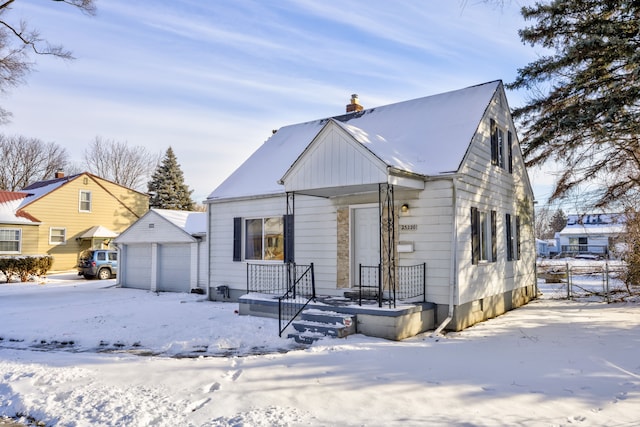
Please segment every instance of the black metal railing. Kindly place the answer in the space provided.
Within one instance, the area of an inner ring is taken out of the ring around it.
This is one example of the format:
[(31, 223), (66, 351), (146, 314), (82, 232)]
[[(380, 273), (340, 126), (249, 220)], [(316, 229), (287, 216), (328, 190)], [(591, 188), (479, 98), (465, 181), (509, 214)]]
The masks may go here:
[(382, 282), (381, 265), (371, 266), (359, 265), (359, 278), (358, 285), (359, 305), (362, 305), (363, 300), (376, 300), (381, 308), (384, 302), (388, 302), (389, 306), (395, 306), (396, 301), (413, 300), (417, 299), (421, 297), (423, 302), (426, 302), (426, 263), (415, 265), (397, 267), (397, 280), (395, 289), (385, 289)]
[(422, 297), (422, 302), (426, 302), (426, 263), (410, 266), (398, 266), (398, 288), (396, 292), (397, 298), (400, 300), (405, 300), (416, 299)]
[(291, 263), (286, 264), (290, 286), (284, 294), (278, 297), (279, 329), (279, 337), (284, 331), (311, 301), (316, 299), (314, 268), (313, 262), (308, 266)]
[(263, 264), (247, 263), (247, 293), (259, 293), (281, 295), (287, 290), (288, 276), (288, 264), (279, 263), (267, 264)]
[(602, 256), (608, 256), (609, 251), (608, 246), (604, 245), (578, 244), (571, 244), (569, 245), (561, 245), (561, 252), (567, 255), (590, 254)]
[(362, 305), (363, 299), (368, 300), (375, 299), (378, 303), (381, 308), (383, 299), (382, 296), (382, 282), (381, 267), (380, 265), (374, 266), (365, 266), (359, 263), (359, 280), (358, 285), (359, 305)]

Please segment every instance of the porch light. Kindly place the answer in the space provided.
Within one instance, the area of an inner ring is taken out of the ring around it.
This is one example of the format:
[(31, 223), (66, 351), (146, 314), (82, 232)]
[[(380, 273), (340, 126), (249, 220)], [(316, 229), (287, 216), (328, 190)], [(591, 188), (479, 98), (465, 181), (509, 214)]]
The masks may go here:
[(401, 207), (401, 211), (403, 214), (407, 214), (409, 211), (409, 205), (406, 203), (404, 203)]

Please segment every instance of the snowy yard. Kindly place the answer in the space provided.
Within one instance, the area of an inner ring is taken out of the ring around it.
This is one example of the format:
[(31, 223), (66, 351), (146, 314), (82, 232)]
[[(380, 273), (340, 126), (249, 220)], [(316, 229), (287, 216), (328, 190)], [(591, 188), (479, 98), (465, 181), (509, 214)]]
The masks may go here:
[(327, 426), (413, 426), (595, 426), (640, 424), (640, 304), (631, 302), (611, 304), (542, 298), (507, 314), (460, 332), (436, 338), (425, 334), (398, 343), (359, 335), (337, 340), (325, 339), (305, 349), (277, 335), (277, 320), (236, 315), (237, 304), (206, 302), (201, 295), (161, 294), (113, 287), (115, 281), (86, 281), (73, 275), (50, 276), (46, 284), (0, 284), (0, 415), (27, 415), (50, 426)]

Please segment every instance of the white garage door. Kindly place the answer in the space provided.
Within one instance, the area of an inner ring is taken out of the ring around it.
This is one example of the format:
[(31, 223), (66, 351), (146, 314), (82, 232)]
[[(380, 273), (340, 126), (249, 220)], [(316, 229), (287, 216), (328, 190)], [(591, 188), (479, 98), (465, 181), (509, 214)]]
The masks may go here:
[(149, 290), (151, 287), (151, 245), (147, 244), (144, 245), (126, 245), (126, 262), (119, 264), (124, 264), (125, 271), (123, 275), (124, 281), (122, 285), (124, 287)]
[(163, 244), (158, 246), (158, 260), (159, 270), (157, 291), (190, 292), (190, 244)]

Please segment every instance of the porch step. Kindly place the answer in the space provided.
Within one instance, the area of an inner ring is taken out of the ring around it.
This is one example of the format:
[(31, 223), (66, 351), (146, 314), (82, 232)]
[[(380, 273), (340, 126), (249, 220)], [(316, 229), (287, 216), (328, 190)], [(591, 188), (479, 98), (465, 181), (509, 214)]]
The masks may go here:
[(312, 310), (306, 310), (301, 313), (301, 318), (292, 322), (292, 325), (297, 332), (291, 333), (287, 337), (292, 338), (297, 342), (300, 343), (310, 344), (324, 337), (343, 338), (349, 335), (356, 333), (356, 316), (347, 314), (314, 309)]
[(377, 290), (370, 289), (366, 289), (362, 291), (362, 296), (358, 290), (350, 291), (344, 291), (344, 297), (356, 301), (361, 297), (365, 300), (378, 300), (378, 294)]

